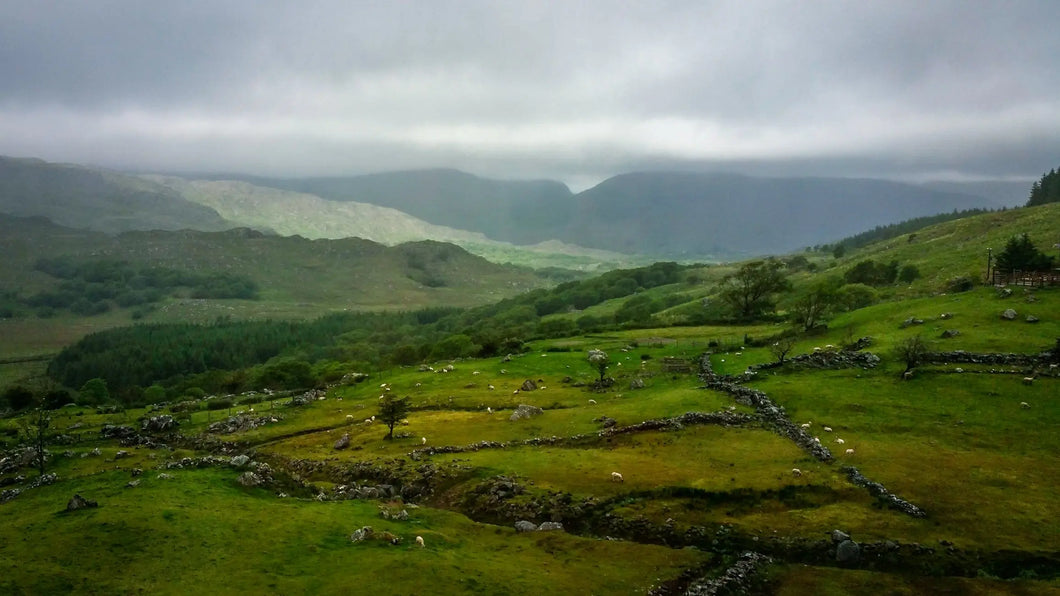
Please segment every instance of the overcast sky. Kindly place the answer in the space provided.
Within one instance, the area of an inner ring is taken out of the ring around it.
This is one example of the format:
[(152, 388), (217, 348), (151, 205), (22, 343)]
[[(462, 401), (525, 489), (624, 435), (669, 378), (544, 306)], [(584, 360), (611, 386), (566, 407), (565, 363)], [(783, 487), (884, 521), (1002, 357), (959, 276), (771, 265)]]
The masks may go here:
[(424, 1), (408, 2), (218, 1), (35, 1), (0, 1), (0, 154), (145, 170), (230, 171), (278, 176), (341, 175), (421, 167), (453, 167), (496, 178), (557, 178), (579, 188), (619, 172), (641, 169), (697, 169), (753, 173), (926, 178), (1036, 178), (1060, 162), (1060, 1), (891, 0), (811, 1)]

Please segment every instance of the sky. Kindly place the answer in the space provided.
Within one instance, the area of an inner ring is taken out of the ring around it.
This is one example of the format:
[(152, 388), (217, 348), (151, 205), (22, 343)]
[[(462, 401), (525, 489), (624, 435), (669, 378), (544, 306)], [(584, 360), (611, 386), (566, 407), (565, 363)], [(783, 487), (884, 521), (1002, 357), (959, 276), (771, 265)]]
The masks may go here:
[(664, 169), (742, 172), (747, 174), (876, 177), (909, 180), (1033, 180), (1060, 163), (1060, 2), (1054, 0), (658, 1), (417, 1), (361, 2), (182, 0), (178, 2), (38, 0), (0, 2), (0, 154), (140, 171), (233, 172), (271, 176), (346, 175), (443, 166), (494, 178), (546, 178), (564, 181), (577, 190), (621, 172)]

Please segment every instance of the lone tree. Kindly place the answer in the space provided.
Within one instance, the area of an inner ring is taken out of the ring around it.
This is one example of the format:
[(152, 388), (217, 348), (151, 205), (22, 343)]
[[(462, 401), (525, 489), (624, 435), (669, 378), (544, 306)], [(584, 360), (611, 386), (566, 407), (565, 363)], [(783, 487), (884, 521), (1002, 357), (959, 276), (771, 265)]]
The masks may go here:
[(604, 383), (605, 375), (610, 362), (608, 354), (601, 350), (597, 349), (593, 349), (588, 351), (588, 362), (598, 371), (599, 377), (599, 382), (601, 385)]
[(401, 398), (386, 394), (380, 404), (379, 418), (387, 426), (389, 431), (385, 439), (392, 440), (394, 427), (403, 419), (405, 418), (410, 408), (410, 399), (408, 396)]
[(790, 335), (780, 339), (769, 346), (769, 350), (776, 359), (779, 364), (783, 364), (788, 354), (794, 347), (798, 339), (796, 335)]
[(902, 374), (903, 377), (920, 363), (928, 351), (928, 346), (919, 335), (909, 338), (899, 343), (895, 348), (894, 353), (899, 360), (905, 363), (906, 367)]
[(20, 424), (20, 432), (22, 439), (35, 450), (35, 460), (40, 475), (44, 476), (46, 469), (46, 462), (45, 449), (52, 435), (50, 430), (51, 418), (43, 403), (38, 403), (36, 408), (21, 419)]
[(731, 307), (734, 314), (738, 319), (750, 319), (758, 315), (775, 310), (774, 295), (790, 289), (791, 285), (783, 272), (785, 267), (784, 263), (778, 260), (769, 259), (745, 264), (736, 272), (723, 279), (720, 298)]
[(819, 325), (839, 304), (839, 297), (838, 292), (839, 284), (837, 280), (829, 279), (816, 284), (797, 297), (791, 305), (789, 312), (793, 321), (807, 331)]
[(1053, 261), (1051, 257), (1040, 251), (1032, 242), (1027, 234), (1023, 233), (1012, 237), (1008, 240), (1005, 247), (998, 256), (996, 262), (996, 268), (1001, 271), (1012, 270), (1028, 270), (1039, 271), (1051, 269)]

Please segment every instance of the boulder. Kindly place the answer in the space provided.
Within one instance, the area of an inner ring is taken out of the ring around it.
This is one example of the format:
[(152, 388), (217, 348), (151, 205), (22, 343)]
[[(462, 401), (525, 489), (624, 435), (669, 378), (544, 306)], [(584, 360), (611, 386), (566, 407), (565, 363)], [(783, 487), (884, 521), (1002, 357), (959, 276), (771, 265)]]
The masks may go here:
[(1017, 318), (1018, 314), (1016, 311), (1010, 308), (1011, 309), (1007, 309), (1000, 314), (1001, 318), (1007, 320), (1014, 320)]
[(517, 532), (532, 532), (537, 530), (538, 528), (537, 524), (524, 520), (520, 520), (515, 522), (514, 526)]
[(607, 416), (600, 416), (592, 421), (600, 423), (603, 428), (609, 428), (613, 427), (617, 424), (616, 420)]
[(1026, 318), (1026, 322), (1029, 323), (1035, 323), (1039, 322), (1039, 320), (1036, 316), (1032, 315), (1028, 315)]
[(856, 564), (860, 558), (860, 548), (857, 543), (851, 540), (845, 540), (838, 544), (836, 552), (836, 561), (841, 564)]
[(837, 544), (846, 541), (850, 540), (850, 535), (840, 530), (836, 529), (830, 533), (833, 543)]
[(921, 319), (918, 319), (914, 317), (910, 317), (904, 321), (899, 327), (904, 328), (915, 325), (921, 325), (925, 322)]
[(521, 404), (514, 410), (509, 419), (511, 421), (515, 421), (532, 418), (543, 414), (544, 412), (542, 408), (530, 405)]
[(374, 529), (370, 526), (365, 526), (355, 531), (350, 535), (350, 540), (354, 542), (358, 542), (370, 539), (374, 536)]
[(141, 423), (141, 430), (151, 432), (163, 432), (175, 430), (179, 423), (170, 415), (161, 415), (144, 419)]
[(947, 313), (942, 313), (939, 318), (945, 320), (950, 319), (954, 316), (953, 315), (952, 313), (946, 312)]
[(537, 389), (537, 385), (532, 379), (526, 379), (520, 387), (520, 391), (533, 391)]
[(255, 487), (259, 486), (263, 483), (263, 479), (257, 474), (253, 472), (247, 471), (240, 475), (238, 479), (239, 484), (245, 487)]
[(94, 508), (98, 507), (98, 502), (90, 500), (84, 498), (78, 494), (75, 494), (68, 503), (66, 509), (68, 511), (72, 511), (89, 508)]
[(231, 457), (230, 464), (233, 467), (238, 468), (242, 467), (246, 465), (250, 462), (250, 458), (246, 454), (242, 454)]
[(956, 337), (960, 335), (960, 331), (953, 329), (943, 331), (940, 337), (943, 338), (951, 338)]
[(334, 449), (339, 450), (346, 449), (350, 444), (350, 438), (349, 433), (344, 433), (334, 444)]
[(537, 531), (563, 531), (563, 525), (558, 522), (543, 522), (538, 526)]
[(645, 386), (644, 380), (638, 377), (631, 380), (630, 385), (630, 389), (633, 390), (643, 389)]

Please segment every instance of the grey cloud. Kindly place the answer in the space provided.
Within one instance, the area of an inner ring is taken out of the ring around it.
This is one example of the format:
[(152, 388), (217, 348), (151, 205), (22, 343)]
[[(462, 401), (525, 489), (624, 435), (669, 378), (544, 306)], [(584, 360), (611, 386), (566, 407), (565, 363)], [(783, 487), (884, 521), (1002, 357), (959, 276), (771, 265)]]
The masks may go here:
[(1060, 134), (1060, 36), (1055, 35), (1060, 3), (963, 1), (789, 2), (498, 2), (458, 0), (380, 3), (244, 1), (223, 2), (31, 2), (0, 5), (0, 153), (137, 168), (243, 171), (276, 174), (338, 174), (410, 167), (458, 167), (486, 175), (590, 180), (636, 167), (690, 167), (765, 172), (898, 176), (933, 171), (1032, 177), (1055, 165)]

